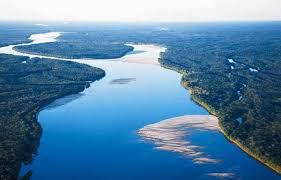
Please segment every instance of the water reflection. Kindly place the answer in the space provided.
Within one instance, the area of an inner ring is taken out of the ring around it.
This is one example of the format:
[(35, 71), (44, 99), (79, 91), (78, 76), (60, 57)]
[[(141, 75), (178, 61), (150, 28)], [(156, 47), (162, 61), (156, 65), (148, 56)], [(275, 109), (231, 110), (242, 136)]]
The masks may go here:
[(128, 84), (128, 83), (136, 81), (136, 78), (118, 78), (120, 79), (115, 79), (111, 80), (110, 84), (120, 84), (120, 85), (124, 84)]
[(77, 99), (83, 96), (83, 93), (79, 93), (79, 94), (70, 95), (60, 99), (55, 100), (54, 102), (44, 108), (44, 109), (49, 110), (55, 109), (56, 108), (60, 106), (62, 106), (76, 100)]

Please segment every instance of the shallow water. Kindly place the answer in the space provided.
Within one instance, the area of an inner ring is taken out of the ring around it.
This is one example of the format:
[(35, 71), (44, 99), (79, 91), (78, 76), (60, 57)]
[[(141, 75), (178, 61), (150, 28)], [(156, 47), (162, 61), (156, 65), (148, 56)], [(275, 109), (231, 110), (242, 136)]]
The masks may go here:
[[(73, 60), (102, 68), (106, 71), (106, 77), (97, 82), (92, 83), (90, 88), (79, 94), (63, 98), (56, 101), (39, 113), (39, 121), (43, 128), (43, 133), (38, 153), (31, 165), (23, 166), (21, 172), (22, 176), (29, 170), (33, 171), (32, 179), (206, 179), (215, 178), (208, 173), (232, 173), (236, 179), (278, 179), (279, 176), (244, 153), (234, 145), (228, 142), (221, 133), (214, 131), (194, 131), (185, 139), (195, 145), (202, 146), (205, 153), (221, 161), (215, 164), (194, 164), (192, 159), (175, 152), (164, 151), (155, 149), (153, 144), (145, 141), (137, 134), (138, 130), (149, 124), (155, 123), (165, 119), (184, 115), (203, 114), (208, 114), (205, 110), (192, 101), (188, 92), (180, 85), (181, 75), (173, 71), (155, 65), (128, 63), (117, 61), (107, 61)], [(142, 49), (138, 49), (138, 54), (131, 53), (127, 56), (141, 56)], [(111, 83), (120, 80), (127, 80), (126, 83)]]

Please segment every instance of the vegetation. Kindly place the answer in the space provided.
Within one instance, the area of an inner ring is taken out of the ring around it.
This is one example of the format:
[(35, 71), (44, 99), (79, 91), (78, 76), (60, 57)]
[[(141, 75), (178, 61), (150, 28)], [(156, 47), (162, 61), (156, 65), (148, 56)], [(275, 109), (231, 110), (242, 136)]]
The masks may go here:
[(104, 59), (108, 59), (119, 58), (123, 56), (127, 53), (133, 50), (133, 47), (118, 43), (113, 43), (100, 40), (99, 41), (93, 40), (87, 38), (88, 34), (81, 35), (77, 38), (71, 36), (72, 33), (67, 33), (62, 36), (66, 36), (67, 40), (61, 40), (56, 42), (41, 44), (25, 46), (21, 46), (15, 47), (16, 50), (21, 52), (37, 54), (44, 55), (51, 55), (55, 57), (66, 58), (73, 58), (71, 59), (80, 58), (85, 58)]
[[(0, 179), (16, 179), (22, 163), (29, 164), (32, 160), (32, 155), (36, 153), (42, 131), (37, 119), (37, 114), (40, 109), (54, 100), (61, 97), (83, 91), (89, 85), (89, 81), (95, 81), (105, 76), (105, 72), (100, 69), (72, 62), (64, 61), (58, 61), (43, 59), (22, 57), (0, 54), (0, 127)], [(29, 176), (31, 172), (26, 175)]]
[(207, 34), (192, 36), (186, 39), (170, 44), (167, 53), (163, 54), (160, 62), (164, 65), (188, 72), (183, 77), (183, 85), (190, 90), (194, 100), (219, 117), (221, 126), (226, 136), (241, 147), (242, 149), (280, 173), (281, 173), (281, 77), (281, 71), (278, 65), (281, 59), (281, 31), (274, 26), (262, 26), (261, 30), (257, 27), (239, 30), (235, 27), (227, 30), (223, 29), (212, 31)]
[(45, 32), (39, 29), (41, 28), (36, 28), (33, 26), (27, 26), (26, 24), (12, 23), (6, 23), (0, 22), (0, 47), (16, 44), (23, 43), (31, 42), (28, 39), (28, 37), (32, 34), (41, 32)]
[[(29, 33), (22, 33), (24, 32), (13, 34), (15, 33), (10, 33), (9, 31), (5, 31), (1, 29), (0, 30), (0, 40), (1, 38), (0, 43), (0, 47), (7, 46), (13, 44), (26, 43), (31, 41), (29, 39), (28, 41)], [(24, 37), (26, 38), (23, 38)]]

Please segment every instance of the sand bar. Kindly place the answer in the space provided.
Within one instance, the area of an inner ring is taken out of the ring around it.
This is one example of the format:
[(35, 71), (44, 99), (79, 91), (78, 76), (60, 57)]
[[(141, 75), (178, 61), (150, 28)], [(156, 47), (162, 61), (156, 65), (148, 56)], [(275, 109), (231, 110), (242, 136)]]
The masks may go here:
[(186, 140), (189, 135), (194, 131), (220, 131), (217, 117), (210, 115), (187, 115), (164, 120), (154, 124), (148, 125), (138, 131), (138, 134), (146, 140), (150, 141), (156, 146), (155, 148), (157, 149), (175, 152), (179, 153), (183, 155), (192, 159), (195, 164), (200, 164), (219, 163), (221, 160), (215, 159), (204, 152), (200, 146), (193, 145), (191, 141)]

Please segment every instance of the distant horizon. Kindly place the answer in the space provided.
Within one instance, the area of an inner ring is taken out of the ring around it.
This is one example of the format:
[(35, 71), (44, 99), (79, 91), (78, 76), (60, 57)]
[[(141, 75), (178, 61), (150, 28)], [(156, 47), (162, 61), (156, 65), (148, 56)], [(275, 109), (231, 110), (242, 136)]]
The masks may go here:
[(126, 0), (121, 0), (117, 1), (111, 0), (105, 0), (101, 1), (93, 0), (59, 0), (24, 0), (0, 0), (0, 20), (11, 21), (67, 21), (75, 22), (79, 21), (92, 22), (174, 22), (216, 22), (220, 21), (224, 22), (233, 21), (281, 21), (281, 14), (280, 10), (281, 4), (281, 0), (250, 0), (246, 1), (240, 0), (207, 0), (209, 1), (201, 0), (153, 0), (155, 1), (147, 0), (136, 1)]
[(40, 24), (47, 23), (64, 23), (65, 25), (73, 23), (93, 23), (110, 24), (114, 24), (118, 23), (125, 24), (179, 24), (192, 23), (196, 24), (203, 23), (269, 23), (273, 22), (272, 23), (276, 22), (276, 23), (280, 22), (281, 24), (281, 19), (277, 19), (259, 20), (226, 20), (206, 21), (107, 21), (87, 20), (72, 20), (68, 21), (60, 20), (13, 20), (6, 20), (0, 19), (0, 23), (2, 22), (29, 23), (36, 23)]

